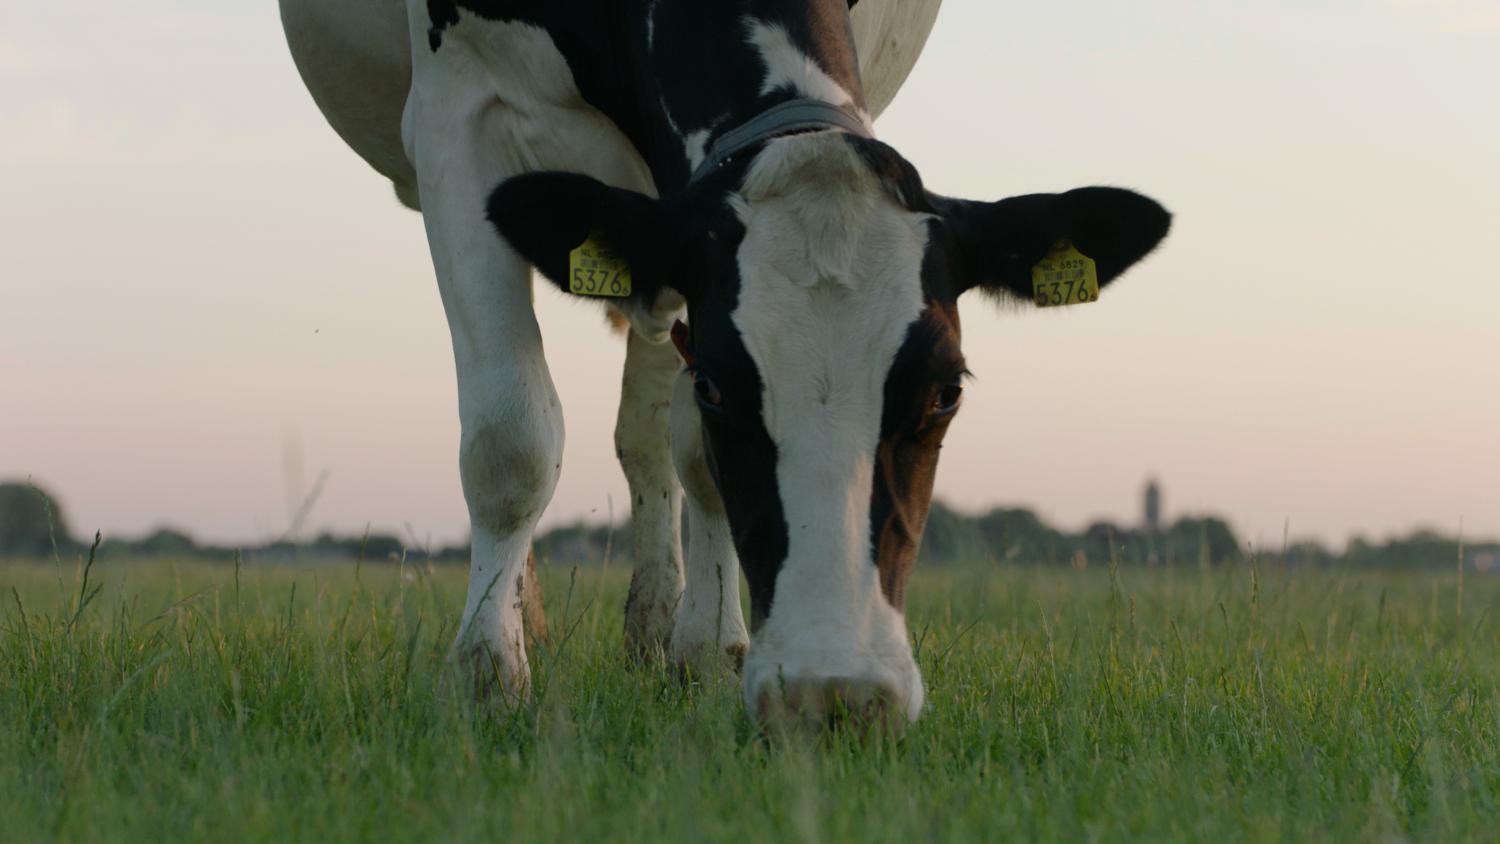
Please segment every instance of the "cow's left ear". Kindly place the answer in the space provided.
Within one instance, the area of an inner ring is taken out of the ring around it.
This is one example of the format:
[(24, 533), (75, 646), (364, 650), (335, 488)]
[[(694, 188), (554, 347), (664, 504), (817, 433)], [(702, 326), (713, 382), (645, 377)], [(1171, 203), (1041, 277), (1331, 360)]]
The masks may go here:
[(671, 223), (668, 211), (659, 200), (637, 192), (611, 187), (585, 175), (560, 172), (538, 172), (515, 176), (500, 184), (493, 192), (487, 204), (487, 216), (497, 230), (541, 274), (565, 292), (604, 296), (609, 293), (589, 291), (605, 273), (595, 273), (575, 286), (569, 256), (588, 239), (629, 266), (632, 287), (629, 297), (649, 308), (663, 288), (670, 287), (681, 292), (682, 281), (694, 275), (679, 271), (684, 252), (678, 242), (680, 229)]
[(993, 202), (948, 201), (936, 207), (955, 237), (965, 277), (958, 280), (961, 291), (976, 287), (1032, 300), (1032, 270), (1060, 240), (1067, 240), (1095, 261), (1101, 286), (1112, 281), (1153, 250), (1167, 234), (1172, 217), (1158, 202), (1134, 192), (1117, 188), (1086, 187), (1059, 194), (1039, 194), (1015, 197)]

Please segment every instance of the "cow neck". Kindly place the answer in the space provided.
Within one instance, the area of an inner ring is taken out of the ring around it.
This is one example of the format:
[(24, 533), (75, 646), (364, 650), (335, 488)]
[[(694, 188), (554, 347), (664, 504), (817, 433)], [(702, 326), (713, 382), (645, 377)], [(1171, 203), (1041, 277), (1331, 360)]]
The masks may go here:
[(873, 137), (866, 120), (851, 107), (809, 98), (795, 98), (767, 108), (738, 126), (720, 135), (709, 148), (705, 158), (692, 174), (689, 183), (696, 182), (731, 160), (738, 154), (775, 138), (801, 132), (824, 130), (840, 130), (864, 137)]
[(636, 93), (633, 104), (641, 118), (625, 121), (646, 126), (647, 132), (633, 136), (663, 196), (675, 195), (773, 137), (799, 132), (833, 129), (866, 135), (870, 134), (847, 0), (747, 0), (729, 5), (700, 2), (658, 2), (645, 4), (650, 25), (642, 27), (640, 62), (635, 65)]

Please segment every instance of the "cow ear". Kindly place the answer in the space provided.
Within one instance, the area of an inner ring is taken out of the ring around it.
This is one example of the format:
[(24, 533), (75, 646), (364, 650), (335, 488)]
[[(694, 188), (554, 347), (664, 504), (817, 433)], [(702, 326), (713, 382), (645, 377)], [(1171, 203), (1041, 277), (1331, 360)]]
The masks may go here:
[(664, 287), (682, 291), (682, 281), (693, 276), (680, 270), (682, 251), (665, 207), (659, 200), (637, 192), (611, 187), (586, 175), (558, 172), (537, 172), (512, 177), (495, 188), (487, 204), (487, 216), (498, 233), (546, 278), (565, 292), (573, 292), (570, 254), (588, 239), (610, 252), (629, 266), (632, 290), (629, 297), (649, 308)]
[(939, 209), (955, 237), (965, 270), (959, 286), (964, 290), (975, 287), (1032, 300), (1032, 269), (1059, 241), (1067, 240), (1096, 263), (1101, 286), (1111, 282), (1152, 251), (1167, 234), (1172, 215), (1152, 199), (1128, 190), (1089, 186), (1059, 194), (1039, 194), (1015, 197), (989, 203), (958, 201)]

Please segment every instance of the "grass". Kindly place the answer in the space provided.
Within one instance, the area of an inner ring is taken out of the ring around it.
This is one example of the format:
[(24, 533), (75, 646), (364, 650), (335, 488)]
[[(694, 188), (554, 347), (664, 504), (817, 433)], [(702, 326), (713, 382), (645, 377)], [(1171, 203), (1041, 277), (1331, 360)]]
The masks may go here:
[(1494, 840), (1500, 820), (1500, 578), (1471, 578), (1460, 589), (1456, 576), (1289, 572), (1272, 567), (1211, 570), (987, 568), (919, 572), (908, 614), (930, 695), (926, 716), (900, 739), (835, 734), (818, 740), (766, 741), (746, 722), (733, 681), (686, 686), (661, 667), (626, 667), (621, 657), (622, 576), (543, 570), (554, 644), (535, 653), (536, 700), (516, 713), (472, 707), (443, 670), (463, 596), (464, 572), (387, 565), (255, 568), (166, 562), (98, 564), (84, 583), (82, 569), (21, 562), (0, 566), (0, 839), (25, 840), (582, 840), (889, 841), (980, 840)]

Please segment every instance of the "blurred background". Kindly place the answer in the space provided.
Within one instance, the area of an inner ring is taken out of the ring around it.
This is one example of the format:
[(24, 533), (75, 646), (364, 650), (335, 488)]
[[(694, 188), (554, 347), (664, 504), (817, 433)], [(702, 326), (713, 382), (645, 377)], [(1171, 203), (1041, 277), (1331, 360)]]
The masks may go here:
[[(1400, 0), (987, 3), (948, 1), (917, 70), (877, 127), (941, 192), (983, 199), (1097, 183), (1133, 187), (1161, 200), (1178, 215), (1168, 244), (1092, 306), (1043, 313), (964, 301), (965, 349), (977, 377), (949, 437), (936, 494), (955, 514), (1025, 511), (1072, 535), (1105, 521), (1126, 531), (1146, 527), (1145, 480), (1159, 478), (1158, 519), (1217, 513), (1241, 545), (1277, 549), (1287, 535), (1342, 549), (1353, 536), (1384, 538), (1426, 527), (1469, 536), (1500, 536), (1500, 285), (1492, 255), (1500, 225), (1500, 6), (1481, 0)], [(162, 524), (223, 545), (374, 529), (436, 546), (461, 542), (467, 529), (456, 464), (458, 430), (453, 363), (420, 221), (324, 124), (289, 60), (274, 4), (58, 2), (0, 11), (0, 480), (32, 481), (58, 496), (76, 533), (142, 537)], [(544, 526), (624, 518), (627, 498), (611, 437), (623, 349), (598, 312), (539, 286), (538, 310), (569, 430), (562, 478)], [(1207, 521), (1186, 529), (1207, 542)]]

